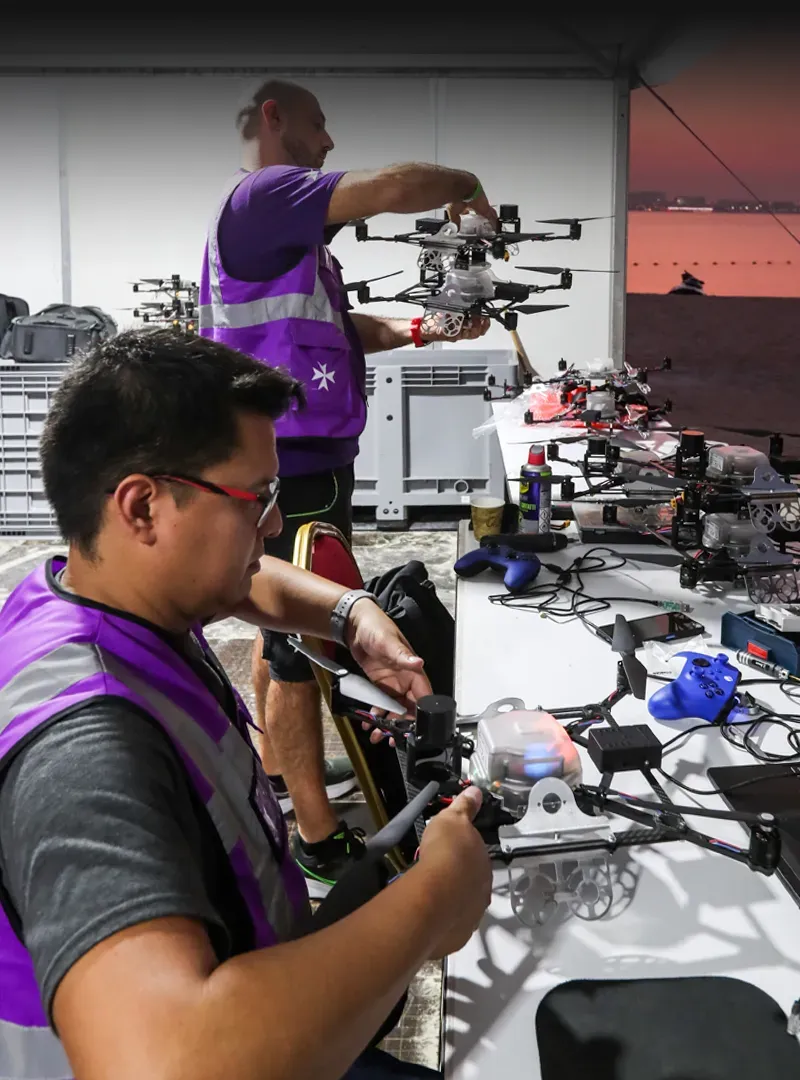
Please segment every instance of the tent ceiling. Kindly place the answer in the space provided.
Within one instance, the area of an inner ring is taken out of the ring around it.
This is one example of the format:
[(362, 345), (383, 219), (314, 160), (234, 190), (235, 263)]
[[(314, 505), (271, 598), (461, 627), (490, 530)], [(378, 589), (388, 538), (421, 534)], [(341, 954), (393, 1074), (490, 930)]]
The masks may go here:
[(306, 19), (240, 17), (179, 19), (145, 16), (104, 23), (83, 19), (61, 20), (48, 18), (35, 24), (23, 19), (5, 19), (0, 44), (0, 74), (60, 74), (130, 72), (259, 74), (263, 73), (326, 74), (390, 73), (555, 78), (624, 78), (636, 69), (660, 82), (660, 73), (669, 78), (721, 40), (720, 28), (674, 18), (573, 20), (560, 23), (526, 16), (499, 21), (497, 30), (487, 26), (484, 20), (397, 17), (330, 19)]

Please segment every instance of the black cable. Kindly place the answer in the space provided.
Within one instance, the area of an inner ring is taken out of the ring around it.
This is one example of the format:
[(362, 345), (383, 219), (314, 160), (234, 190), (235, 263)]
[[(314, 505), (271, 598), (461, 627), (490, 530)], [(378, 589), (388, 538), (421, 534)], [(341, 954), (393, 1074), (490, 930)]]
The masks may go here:
[[(496, 594), (489, 597), (490, 601), (504, 606), (535, 611), (555, 620), (571, 621), (578, 619), (595, 634), (596, 628), (585, 619), (587, 615), (609, 610), (612, 603), (638, 603), (660, 608), (661, 602), (648, 597), (593, 596), (585, 591), (584, 574), (620, 569), (629, 561), (617, 552), (605, 547), (595, 547), (577, 557), (566, 567), (544, 563), (545, 568), (556, 575), (556, 581), (536, 584), (521, 593)], [(575, 586), (570, 584), (571, 579), (575, 581)]]
[[(766, 205), (765, 201), (760, 198), (722, 159), (678, 114), (644, 79), (637, 69), (636, 76), (642, 87), (646, 89), (704, 148), (755, 200), (760, 205)], [(800, 238), (789, 229), (772, 210), (768, 208), (767, 212), (773, 219), (799, 246)]]

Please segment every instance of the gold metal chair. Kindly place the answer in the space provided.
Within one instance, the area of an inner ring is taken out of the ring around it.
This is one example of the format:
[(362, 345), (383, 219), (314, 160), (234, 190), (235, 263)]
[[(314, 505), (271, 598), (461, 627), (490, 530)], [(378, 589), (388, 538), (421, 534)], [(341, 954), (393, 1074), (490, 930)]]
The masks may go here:
[[(302, 526), (297, 532), (293, 555), (294, 565), (310, 571), (347, 588), (363, 588), (363, 580), (349, 544), (344, 535), (332, 525), (320, 522), (312, 522)], [(372, 775), (365, 755), (349, 719), (335, 713), (332, 707), (332, 676), (328, 671), (312, 663), (315, 677), (331, 714), (363, 794), (377, 832), (389, 821), (385, 803)], [(335, 651), (334, 643), (307, 636), (301, 639), (312, 650), (333, 659)], [(388, 857), (398, 873), (407, 867), (407, 862), (399, 850), (395, 849)]]

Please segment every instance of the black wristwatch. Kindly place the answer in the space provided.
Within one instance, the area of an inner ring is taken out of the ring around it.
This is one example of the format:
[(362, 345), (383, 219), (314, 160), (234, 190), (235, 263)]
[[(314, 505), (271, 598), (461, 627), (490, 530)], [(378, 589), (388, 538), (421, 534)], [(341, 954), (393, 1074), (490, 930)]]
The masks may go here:
[(347, 591), (337, 603), (331, 614), (331, 638), (337, 643), (346, 647), (346, 631), (348, 619), (352, 608), (360, 599), (367, 598), (377, 603), (375, 595), (364, 589)]

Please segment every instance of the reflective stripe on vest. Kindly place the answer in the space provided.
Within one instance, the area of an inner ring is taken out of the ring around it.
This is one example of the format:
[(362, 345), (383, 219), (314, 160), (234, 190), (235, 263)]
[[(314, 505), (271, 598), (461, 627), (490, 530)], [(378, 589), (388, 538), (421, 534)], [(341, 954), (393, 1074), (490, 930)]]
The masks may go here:
[(62, 1044), (49, 1027), (29, 1027), (0, 1020), (0, 1080), (71, 1080), (73, 1073)]
[(244, 178), (236, 173), (225, 190), (214, 218), (208, 230), (208, 269), (211, 303), (198, 305), (198, 323), (200, 329), (240, 329), (288, 319), (303, 319), (331, 323), (344, 333), (344, 326), (341, 314), (334, 310), (320, 274), (320, 248), (317, 249), (317, 267), (313, 294), (293, 293), (227, 305), (222, 296), (219, 268), (218, 230), (220, 220), (231, 196)]
[[(258, 884), (263, 911), (278, 940), (289, 938), (296, 920), (292, 905), (284, 887), (281, 872), (264, 837), (261, 825), (249, 799), (254, 772), (252, 752), (237, 729), (232, 724), (218, 743), (183, 709), (136, 674), (115, 655), (103, 648), (86, 643), (68, 643), (58, 647), (17, 673), (0, 692), (0, 735), (19, 717), (65, 693), (76, 684), (104, 672), (116, 679), (145, 702), (150, 713), (158, 719), (187, 763), (197, 769), (213, 794), (205, 801), (207, 810), (230, 858), (239, 844), (243, 848)], [(275, 843), (281, 842), (278, 823), (265, 816)], [(260, 929), (255, 918), (257, 938)]]

